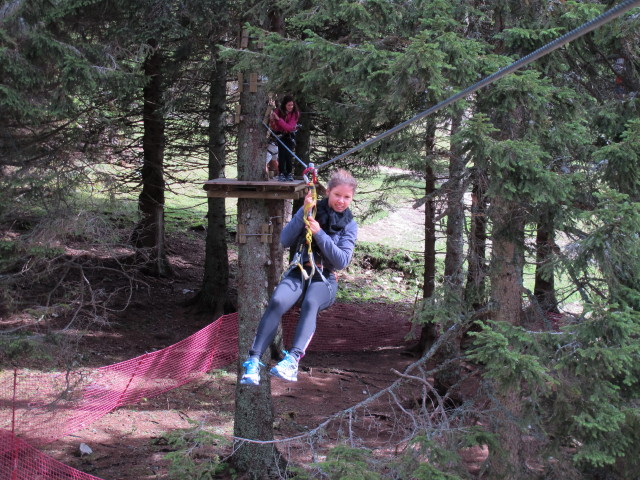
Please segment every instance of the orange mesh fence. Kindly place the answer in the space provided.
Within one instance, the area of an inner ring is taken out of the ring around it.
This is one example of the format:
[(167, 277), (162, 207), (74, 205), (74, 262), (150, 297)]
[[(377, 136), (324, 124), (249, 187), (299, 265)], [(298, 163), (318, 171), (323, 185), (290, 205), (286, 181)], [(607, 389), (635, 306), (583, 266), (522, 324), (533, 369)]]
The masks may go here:
[[(46, 444), (71, 433), (82, 429), (118, 407), (135, 404), (142, 398), (150, 398), (190, 382), (212, 369), (229, 365), (237, 359), (238, 314), (225, 315), (191, 336), (169, 347), (119, 363), (95, 369), (83, 369), (67, 372), (4, 371), (0, 376), (0, 480), (39, 479), (46, 480), (97, 479), (64, 465), (40, 453), (33, 447)], [(385, 305), (357, 305), (337, 304), (319, 315), (316, 332), (308, 351), (330, 352), (359, 351), (402, 345), (411, 329), (406, 313)], [(297, 322), (297, 311), (293, 310), (282, 319), (285, 345), (291, 340)]]

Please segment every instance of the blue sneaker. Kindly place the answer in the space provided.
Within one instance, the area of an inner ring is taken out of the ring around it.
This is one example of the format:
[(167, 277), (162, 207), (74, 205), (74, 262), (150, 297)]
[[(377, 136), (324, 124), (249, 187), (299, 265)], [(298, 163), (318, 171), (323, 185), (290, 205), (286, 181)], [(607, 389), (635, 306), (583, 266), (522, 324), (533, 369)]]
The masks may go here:
[(260, 381), (260, 365), (265, 366), (258, 359), (254, 357), (249, 357), (243, 364), (245, 371), (242, 377), (241, 376), (240, 384), (247, 385), (259, 385)]
[(285, 358), (272, 368), (271, 367), (270, 373), (271, 375), (285, 380), (294, 382), (297, 381), (298, 365), (298, 361), (292, 356), (287, 352)]

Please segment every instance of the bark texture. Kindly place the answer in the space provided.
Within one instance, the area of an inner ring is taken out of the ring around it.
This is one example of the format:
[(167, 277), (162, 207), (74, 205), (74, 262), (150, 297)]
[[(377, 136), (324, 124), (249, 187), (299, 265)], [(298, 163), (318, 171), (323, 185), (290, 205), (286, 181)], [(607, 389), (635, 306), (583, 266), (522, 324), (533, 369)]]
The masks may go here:
[(554, 312), (558, 312), (558, 303), (555, 292), (555, 278), (553, 269), (551, 265), (555, 243), (555, 232), (553, 218), (551, 212), (547, 211), (541, 213), (536, 234), (536, 266), (534, 290), (534, 296), (540, 308), (544, 312), (549, 311)]
[[(242, 365), (255, 334), (259, 321), (268, 301), (269, 283), (268, 266), (271, 261), (269, 243), (262, 243), (260, 234), (269, 222), (270, 213), (266, 201), (262, 199), (240, 199), (238, 201), (238, 224), (243, 226), (247, 236), (240, 241), (238, 248), (238, 274), (237, 281), (238, 291), (239, 345), (238, 380), (242, 374)], [(267, 106), (267, 97), (261, 85), (252, 93), (246, 84), (240, 98), (241, 118), (238, 128), (238, 180), (261, 180), (264, 175), (264, 157), (266, 149), (266, 139), (262, 125), (262, 116)], [(273, 440), (273, 412), (269, 377), (263, 369), (260, 386), (236, 385), (234, 435), (239, 438), (266, 441)], [(273, 443), (254, 443), (237, 440), (232, 461), (237, 470), (252, 479), (280, 478), (281, 459)], [(249, 78), (248, 71), (244, 78)]]
[(487, 222), (487, 200), (486, 196), (487, 186), (487, 178), (484, 169), (476, 166), (472, 172), (471, 214), (469, 238), (467, 279), (465, 289), (465, 301), (477, 311), (486, 302), (486, 277), (487, 273), (486, 262)]
[[(215, 318), (229, 311), (235, 311), (235, 307), (229, 300), (228, 291), (229, 273), (226, 221), (225, 198), (208, 198), (207, 225), (207, 233), (205, 251), (205, 263), (202, 287), (195, 300), (200, 309), (208, 312), (212, 312)], [(226, 163), (225, 130), (226, 85), (227, 79), (226, 63), (220, 60), (216, 60), (210, 82), (209, 120), (208, 135), (209, 140), (208, 149), (208, 179), (215, 179), (223, 176)]]
[(145, 255), (148, 269), (151, 273), (162, 276), (170, 274), (170, 267), (166, 257), (164, 227), (164, 193), (165, 189), (164, 170), (165, 123), (163, 112), (163, 55), (156, 41), (149, 40), (150, 52), (144, 63), (144, 71), (148, 81), (143, 91), (144, 102), (143, 109), (143, 123), (144, 127), (143, 142), (143, 165), (141, 171), (142, 190), (139, 196), (138, 206), (141, 218), (133, 233), (133, 244)]
[[(464, 279), (463, 271), (464, 251), (464, 194), (466, 189), (465, 176), (465, 162), (459, 145), (452, 141), (449, 168), (449, 187), (447, 193), (446, 251), (445, 257), (444, 274), (445, 287), (449, 295), (461, 302)], [(452, 139), (460, 127), (463, 113), (457, 111), (451, 119), (451, 131)]]
[[(518, 325), (521, 320), (522, 306), (524, 251), (524, 222), (519, 207), (515, 202), (507, 200), (502, 197), (494, 197), (491, 208), (491, 218), (493, 225), (493, 245), (491, 267), (491, 297), (495, 305), (494, 320)], [(502, 458), (495, 458), (491, 470), (492, 478), (500, 478), (518, 480), (524, 478), (522, 468), (525, 463), (523, 443), (523, 432), (518, 422), (522, 408), (521, 405), (520, 390), (516, 385), (507, 391), (497, 396), (501, 405), (493, 419), (494, 423), (493, 427), (501, 437), (501, 444), (509, 447)]]
[[(435, 205), (433, 198), (435, 192), (436, 180), (436, 175), (432, 165), (431, 161), (428, 157), (425, 162), (425, 194), (426, 200), (425, 204), (424, 251), (424, 259), (425, 267), (423, 279), (423, 302), (432, 297), (435, 289), (436, 259), (436, 252), (435, 248), (436, 242)], [(431, 345), (436, 340), (438, 333), (438, 328), (436, 324), (432, 322), (428, 322), (423, 325), (418, 343), (415, 348), (418, 353), (422, 354), (426, 352)], [(425, 145), (426, 151), (430, 154), (434, 152), (436, 137), (436, 125), (434, 121), (429, 121), (427, 125), (427, 130), (425, 138)]]

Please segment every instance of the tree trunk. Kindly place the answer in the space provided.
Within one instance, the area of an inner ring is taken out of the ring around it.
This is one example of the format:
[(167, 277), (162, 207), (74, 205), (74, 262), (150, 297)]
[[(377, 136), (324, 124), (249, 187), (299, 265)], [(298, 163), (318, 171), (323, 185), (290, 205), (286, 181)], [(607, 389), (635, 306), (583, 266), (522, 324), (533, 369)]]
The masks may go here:
[[(296, 144), (295, 153), (301, 160), (307, 164), (309, 164), (310, 159), (311, 137), (311, 115), (308, 114), (309, 107), (303, 98), (299, 100), (298, 107), (300, 108), (301, 114), (299, 122), (300, 127), (296, 135)], [(295, 171), (301, 173), (304, 167), (294, 159), (296, 164)]]
[[(218, 318), (223, 313), (236, 310), (228, 296), (229, 270), (227, 242), (225, 198), (208, 198), (207, 227), (203, 283), (194, 301), (200, 310), (212, 313), (214, 318)], [(208, 179), (214, 179), (219, 178), (223, 175), (226, 163), (225, 130), (225, 119), (227, 70), (225, 62), (219, 59), (215, 61), (210, 83), (209, 107), (208, 148)]]
[[(464, 201), (465, 185), (464, 178), (465, 162), (459, 145), (452, 142), (451, 149), (451, 156), (449, 166), (449, 188), (447, 194), (447, 205), (446, 250), (444, 268), (444, 281), (448, 297), (460, 303), (462, 302), (462, 293), (464, 278), (463, 273), (464, 249)], [(456, 112), (451, 119), (451, 132), (452, 138), (461, 126), (462, 112)]]
[(469, 245), (467, 257), (468, 266), (465, 290), (465, 302), (476, 310), (482, 307), (486, 301), (486, 254), (487, 232), (487, 201), (486, 197), (487, 185), (486, 173), (482, 167), (475, 166), (472, 173), (471, 216), (469, 238)]
[[(292, 212), (292, 201), (271, 200), (267, 202), (271, 222), (273, 226), (273, 234), (270, 246), (270, 262), (268, 272), (268, 291), (271, 296), (281, 278), (285, 267), (289, 262), (284, 259), (285, 251), (279, 240), (283, 226), (290, 221)], [(293, 150), (296, 155), (308, 164), (308, 151), (310, 143), (310, 129), (307, 124), (296, 133), (296, 144)], [(269, 30), (282, 36), (286, 34), (286, 21), (281, 9), (273, 4), (268, 12), (269, 24)], [(272, 343), (269, 348), (271, 359), (282, 360), (284, 347), (282, 326), (280, 325)], [(303, 167), (297, 160), (293, 159), (293, 166), (292, 173), (298, 177), (302, 175)], [(306, 110), (303, 98), (296, 98), (296, 102), (302, 113)], [(300, 121), (308, 121), (307, 114), (302, 114)], [(306, 160), (302, 153), (306, 151)]]
[[(497, 196), (492, 199), (491, 218), (493, 224), (492, 239), (491, 282), (491, 296), (495, 306), (494, 321), (519, 324), (521, 319), (523, 282), (522, 276), (524, 261), (524, 220), (518, 204)], [(516, 480), (523, 478), (522, 467), (524, 463), (523, 432), (518, 422), (521, 416), (521, 408), (520, 388), (514, 387), (499, 395), (501, 406), (493, 419), (495, 423), (494, 427), (500, 435), (501, 443), (505, 449), (504, 457), (495, 460), (491, 467), (492, 478), (500, 478)]]
[[(285, 250), (279, 240), (283, 226), (290, 221), (291, 215), (291, 202), (287, 200), (267, 200), (267, 206), (269, 214), (269, 218), (273, 228), (269, 250), (270, 259), (268, 262), (269, 267), (267, 274), (268, 294), (271, 295), (275, 289), (281, 278), (285, 267), (284, 255)], [(270, 357), (273, 359), (281, 359), (284, 348), (282, 327), (280, 326), (275, 337), (270, 347)]]
[[(460, 318), (458, 314), (466, 311), (466, 307), (463, 302), (463, 287), (464, 278), (463, 274), (464, 248), (464, 194), (465, 188), (464, 175), (465, 163), (459, 144), (452, 142), (451, 149), (447, 195), (447, 202), (446, 249), (444, 266), (443, 303), (450, 315), (451, 320), (443, 328), (448, 328), (454, 323), (456, 318)], [(434, 386), (441, 392), (446, 391), (459, 380), (461, 375), (459, 362), (452, 362), (434, 375)], [(443, 364), (449, 360), (457, 358), (460, 353), (460, 341), (463, 335), (457, 335), (441, 346), (433, 360), (438, 364)], [(455, 112), (451, 119), (451, 139), (455, 134), (459, 130), (462, 118), (462, 112)]]
[(522, 306), (524, 251), (524, 225), (521, 212), (518, 205), (511, 201), (497, 197), (492, 200), (491, 217), (493, 225), (492, 238), (493, 245), (491, 267), (491, 298), (496, 302), (495, 319), (517, 325), (520, 321)]
[[(435, 247), (436, 241), (435, 208), (435, 203), (433, 199), (436, 183), (436, 175), (429, 157), (425, 162), (425, 194), (426, 200), (425, 204), (424, 251), (424, 263), (425, 267), (423, 279), (423, 302), (432, 297), (435, 289), (436, 259), (436, 251)], [(422, 355), (431, 345), (436, 340), (438, 333), (438, 329), (436, 324), (426, 319), (428, 321), (422, 326), (419, 340), (414, 349)], [(429, 120), (427, 124), (425, 138), (425, 147), (428, 156), (434, 151), (436, 139), (436, 124), (434, 120)]]
[[(270, 261), (270, 248), (268, 243), (261, 243), (260, 231), (269, 221), (270, 213), (265, 200), (239, 198), (238, 203), (238, 225), (243, 225), (247, 237), (239, 238), (237, 287), (238, 293), (239, 348), (240, 356), (237, 369), (239, 381), (242, 370), (241, 365), (245, 358), (268, 300), (268, 281), (267, 266)], [(266, 149), (266, 139), (261, 121), (267, 105), (267, 97), (261, 84), (255, 93), (244, 87), (240, 97), (241, 118), (238, 130), (238, 180), (261, 180), (264, 174), (264, 157)], [(269, 376), (263, 373), (260, 386), (240, 385), (238, 380), (236, 390), (234, 435), (239, 438), (268, 441), (273, 439), (273, 412)], [(238, 440), (235, 445), (233, 463), (237, 470), (254, 479), (278, 477), (280, 458), (274, 444), (248, 443)], [(250, 77), (246, 71), (245, 78)]]
[(144, 99), (143, 114), (144, 133), (143, 138), (143, 165), (141, 170), (142, 188), (138, 204), (141, 218), (133, 233), (132, 240), (135, 247), (141, 250), (146, 257), (148, 269), (154, 274), (163, 276), (170, 274), (170, 267), (166, 257), (164, 231), (164, 196), (165, 184), (163, 170), (164, 149), (165, 139), (164, 133), (165, 123), (162, 109), (163, 103), (163, 55), (155, 40), (149, 40), (151, 50), (144, 62), (144, 72), (148, 80), (143, 92)]
[[(239, 245), (237, 282), (239, 299), (238, 308), (240, 360), (238, 366), (238, 381), (242, 373), (242, 365), (254, 337), (259, 321), (268, 301), (268, 279), (266, 266), (269, 259), (268, 245), (260, 242), (260, 236), (246, 236), (246, 243)], [(234, 435), (239, 438), (266, 441), (273, 440), (273, 424), (274, 418), (269, 377), (263, 369), (261, 381), (259, 386), (236, 384)], [(251, 479), (277, 478), (278, 453), (273, 444), (244, 443), (236, 440), (233, 464), (237, 470), (247, 474)], [(242, 199), (238, 199), (238, 223), (244, 225), (247, 233), (259, 232), (268, 214), (264, 201), (255, 199)], [(240, 141), (246, 137), (240, 136)]]
[(534, 291), (534, 295), (542, 311), (558, 312), (557, 300), (555, 294), (555, 281), (553, 267), (550, 265), (553, 253), (555, 242), (555, 235), (553, 217), (553, 213), (547, 210), (541, 213), (537, 228), (536, 241), (536, 265)]

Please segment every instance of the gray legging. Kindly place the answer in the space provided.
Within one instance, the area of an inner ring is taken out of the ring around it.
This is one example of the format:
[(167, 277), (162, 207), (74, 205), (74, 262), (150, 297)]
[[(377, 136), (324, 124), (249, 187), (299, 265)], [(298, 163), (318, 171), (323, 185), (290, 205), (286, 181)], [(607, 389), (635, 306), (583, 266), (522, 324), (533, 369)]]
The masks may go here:
[(303, 296), (300, 312), (300, 315), (290, 353), (298, 359), (303, 356), (315, 332), (318, 312), (331, 306), (335, 300), (337, 289), (337, 281), (333, 273), (325, 277), (329, 285), (323, 281), (318, 272), (314, 276), (311, 283), (302, 279), (301, 271), (296, 268), (289, 273), (278, 285), (273, 294), (259, 324), (254, 342), (249, 352), (250, 356), (261, 356), (273, 340), (282, 317)]

